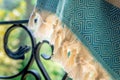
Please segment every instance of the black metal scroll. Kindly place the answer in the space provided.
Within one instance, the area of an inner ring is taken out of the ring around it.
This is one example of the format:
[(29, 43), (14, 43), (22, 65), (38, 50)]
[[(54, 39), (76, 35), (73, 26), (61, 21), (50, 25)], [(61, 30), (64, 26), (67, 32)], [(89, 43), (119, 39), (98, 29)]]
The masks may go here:
[[(11, 79), (21, 75), (21, 77), (22, 75), (21, 80), (25, 80), (26, 79), (26, 75), (29, 74), (33, 75), (34, 76), (36, 80), (41, 80), (41, 75), (40, 77), (39, 73), (34, 70), (29, 70), (29, 69), (32, 65), (34, 60), (35, 60), (42, 74), (45, 79), (46, 80), (51, 80), (50, 76), (49, 75), (43, 65), (40, 58), (39, 53), (40, 50), (42, 45), (45, 43), (49, 44), (51, 47), (53, 53), (53, 51), (54, 47), (47, 41), (43, 41), (43, 42), (36, 43), (36, 40), (29, 29), (25, 26), (20, 23), (28, 23), (28, 20), (22, 20), (24, 21), (20, 20), (22, 21), (12, 21), (4, 22), (0, 22), (0, 24), (13, 24), (12, 26), (8, 28), (5, 34), (4, 39), (4, 49), (7, 55), (11, 58), (15, 60), (22, 59), (26, 58), (25, 57), (25, 53), (26, 55), (28, 51), (31, 50), (32, 50), (31, 52), (31, 56), (28, 62), (28, 63), (23, 70), (16, 74), (12, 76), (0, 76), (0, 79)], [(29, 36), (30, 37), (32, 46), (26, 46), (28, 45), (22, 46), (20, 46), (14, 53), (13, 51), (9, 49), (8, 44), (8, 38), (11, 32), (15, 29), (17, 28), (21, 28), (25, 30)], [(46, 54), (41, 54), (41, 57), (45, 59), (46, 60), (50, 60), (52, 55), (52, 54), (50, 56)], [(63, 76), (62, 80), (66, 80), (67, 76), (67, 73), (65, 73), (64, 78)]]

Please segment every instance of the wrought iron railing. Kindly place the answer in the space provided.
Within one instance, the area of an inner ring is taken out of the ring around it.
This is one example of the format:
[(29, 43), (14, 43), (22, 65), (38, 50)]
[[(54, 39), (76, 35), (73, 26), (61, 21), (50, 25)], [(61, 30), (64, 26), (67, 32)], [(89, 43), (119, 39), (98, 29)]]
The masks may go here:
[[(31, 48), (32, 52), (31, 50), (31, 56), (28, 62), (28, 63), (23, 70), (16, 74), (12, 76), (0, 76), (0, 79), (12, 79), (21, 75), (21, 80), (25, 80), (26, 79), (26, 75), (29, 74), (33, 75), (34, 76), (36, 80), (41, 80), (41, 77), (39, 73), (35, 70), (29, 70), (29, 69), (32, 65), (35, 60), (37, 64), (37, 65), (39, 68), (39, 69), (41, 72), (45, 80), (51, 80), (51, 79), (45, 68), (42, 63), (40, 58), (42, 57), (42, 58), (46, 60), (50, 60), (52, 55), (52, 53), (50, 56), (46, 54), (41, 54), (39, 57), (39, 50), (40, 50), (42, 45), (45, 43), (49, 44), (51, 46), (52, 52), (54, 48), (53, 45), (51, 45), (48, 41), (38, 42), (37, 44), (36, 40), (29, 29), (24, 25), (22, 24), (24, 23), (28, 23), (28, 20), (20, 20), (18, 21), (8, 21), (0, 22), (0, 25), (9, 24), (13, 24), (12, 26), (8, 28), (5, 34), (4, 39), (4, 49), (7, 55), (11, 58), (15, 60), (22, 59), (24, 60), (25, 56), (25, 53), (29, 51)], [(29, 36), (30, 37), (32, 46), (31, 47), (26, 45), (24, 46), (20, 46), (17, 51), (13, 52), (13, 51), (9, 49), (8, 44), (9, 38), (8, 38), (11, 32), (15, 29), (17, 28), (21, 28), (25, 30)], [(66, 80), (67, 78), (67, 73), (65, 73), (65, 74), (62, 79), (62, 80)]]

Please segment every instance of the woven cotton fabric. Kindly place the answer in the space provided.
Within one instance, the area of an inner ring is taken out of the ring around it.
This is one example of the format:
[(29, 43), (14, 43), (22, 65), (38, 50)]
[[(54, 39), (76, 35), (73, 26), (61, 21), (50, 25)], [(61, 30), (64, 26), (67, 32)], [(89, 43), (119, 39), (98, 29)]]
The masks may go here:
[(114, 80), (120, 80), (120, 8), (117, 7), (111, 4), (106, 1), (102, 0), (38, 0), (37, 3), (36, 7), (39, 9), (44, 9), (52, 12), (57, 14), (60, 19), (61, 19), (63, 23), (65, 23), (78, 38), (91, 52), (91, 53), (96, 60), (106, 69), (108, 73), (110, 73)]

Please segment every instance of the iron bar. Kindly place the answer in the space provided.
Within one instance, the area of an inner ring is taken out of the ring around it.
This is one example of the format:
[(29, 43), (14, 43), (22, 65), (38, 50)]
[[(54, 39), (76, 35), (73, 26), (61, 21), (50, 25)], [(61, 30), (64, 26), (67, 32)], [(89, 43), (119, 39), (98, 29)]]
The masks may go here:
[[(6, 53), (8, 56), (9, 57), (15, 60), (17, 59), (21, 59), (24, 60), (25, 56), (24, 58), (25, 52), (27, 55), (27, 53), (31, 48), (32, 52), (31, 50), (31, 55), (29, 60), (27, 64), (23, 70), (16, 74), (11, 76), (0, 76), (0, 79), (11, 79), (21, 75), (22, 76), (21, 79), (22, 80), (26, 79), (26, 75), (28, 74), (32, 74), (35, 78), (37, 80), (41, 80), (41, 77), (39, 73), (34, 70), (29, 70), (29, 69), (32, 65), (34, 60), (35, 62), (36, 60), (37, 65), (39, 68), (42, 74), (45, 79), (46, 80), (51, 80), (51, 79), (44, 66), (42, 63), (40, 58), (42, 58), (46, 60), (50, 60), (52, 55), (53, 55), (52, 53), (49, 57), (47, 54), (39, 55), (39, 50), (40, 50), (43, 43), (48, 43), (51, 47), (53, 53), (54, 48), (52, 44), (51, 46), (48, 41), (44, 41), (42, 42), (36, 43), (36, 40), (30, 30), (25, 26), (21, 24), (26, 23), (28, 23), (28, 20), (18, 20), (16, 21), (4, 21), (0, 22), (0, 25), (10, 24), (14, 24), (12, 26), (8, 28), (5, 34), (4, 39), (4, 49)], [(8, 47), (8, 39), (9, 35), (13, 29), (14, 30), (15, 28), (19, 28), (19, 27), (24, 29), (27, 33), (29, 36), (31, 40), (31, 45), (32, 43), (31, 47), (26, 45), (24, 46), (20, 46), (16, 52), (12, 52)], [(67, 78), (67, 73), (65, 73), (65, 74), (62, 79), (62, 80), (66, 80)]]
[(3, 24), (5, 25), (8, 24), (19, 24), (28, 23), (29, 20), (14, 20), (12, 21), (0, 21), (0, 24), (4, 25)]

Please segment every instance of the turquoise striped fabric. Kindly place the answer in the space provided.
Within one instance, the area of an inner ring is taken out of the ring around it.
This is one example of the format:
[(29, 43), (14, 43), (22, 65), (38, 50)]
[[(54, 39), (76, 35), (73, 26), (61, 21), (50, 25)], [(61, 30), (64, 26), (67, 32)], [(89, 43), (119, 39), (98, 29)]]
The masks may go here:
[(114, 80), (120, 80), (120, 8), (117, 7), (103, 0), (38, 0), (37, 3), (36, 8), (41, 9), (43, 9), (56, 13), (61, 20), (65, 23), (78, 38), (80, 40), (81, 40), (84, 45), (90, 50), (92, 54), (99, 63), (101, 63), (104, 68), (112, 75), (113, 79)]

